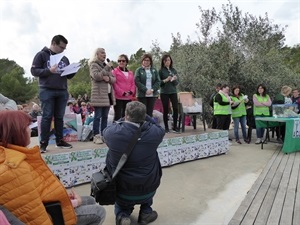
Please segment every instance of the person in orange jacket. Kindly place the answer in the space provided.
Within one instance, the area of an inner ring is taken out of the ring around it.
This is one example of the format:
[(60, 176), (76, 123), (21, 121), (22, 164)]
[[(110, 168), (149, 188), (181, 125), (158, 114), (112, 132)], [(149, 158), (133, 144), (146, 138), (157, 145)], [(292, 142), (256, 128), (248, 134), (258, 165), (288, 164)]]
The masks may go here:
[(43, 204), (55, 201), (60, 201), (62, 208), (64, 221), (66, 225), (72, 225), (76, 224), (76, 215), (69, 196), (66, 190), (60, 181), (52, 172), (41, 157), (40, 150), (38, 146), (30, 148), (26, 147), (30, 144), (31, 129), (28, 127), (31, 123), (31, 117), (23, 111), (5, 111), (0, 111), (0, 199), (0, 203), (24, 223), (27, 225), (52, 225), (52, 222)]

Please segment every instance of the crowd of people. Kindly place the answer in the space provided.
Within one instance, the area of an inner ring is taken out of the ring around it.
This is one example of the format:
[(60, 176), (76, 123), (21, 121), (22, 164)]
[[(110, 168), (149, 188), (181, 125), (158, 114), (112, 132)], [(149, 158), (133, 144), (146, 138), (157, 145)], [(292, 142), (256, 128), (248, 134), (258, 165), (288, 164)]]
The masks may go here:
[[(265, 129), (260, 127), (257, 127), (255, 123), (255, 118), (260, 117), (267, 117), (272, 115), (272, 105), (281, 104), (293, 104), (296, 106), (295, 113), (300, 113), (300, 98), (298, 89), (292, 89), (291, 87), (284, 85), (281, 89), (280, 93), (276, 95), (272, 101), (267, 91), (267, 87), (263, 84), (259, 84), (253, 96), (249, 99), (248, 95), (244, 95), (241, 91), (241, 87), (237, 85), (232, 88), (232, 93), (230, 93), (230, 87), (226, 84), (217, 84), (215, 93), (211, 95), (210, 104), (213, 109), (212, 129), (229, 130), (232, 119), (234, 126), (234, 136), (237, 143), (242, 144), (239, 134), (239, 127), (241, 127), (243, 139), (245, 143), (249, 144), (251, 140), (251, 134), (246, 132), (246, 124), (250, 129), (255, 128), (257, 140), (256, 138), (255, 144), (260, 144), (263, 140)], [(275, 128), (277, 136), (277, 140), (280, 142), (284, 141), (285, 129), (284, 124)]]
[[(47, 152), (50, 126), (53, 120), (56, 140), (56, 147), (63, 148), (72, 148), (71, 144), (65, 142), (63, 138), (64, 116), (66, 108), (72, 113), (81, 114), (83, 125), (91, 114), (93, 118), (92, 132), (94, 144), (106, 143), (108, 150), (106, 161), (107, 170), (112, 174), (115, 170), (122, 154), (125, 152), (131, 138), (140, 128), (141, 134), (133, 149), (128, 161), (121, 170), (116, 178), (117, 194), (115, 206), (115, 217), (117, 225), (131, 225), (130, 217), (135, 205), (140, 205), (138, 223), (144, 225), (155, 221), (159, 214), (152, 209), (153, 199), (162, 177), (162, 171), (157, 151), (158, 146), (162, 141), (165, 133), (174, 132), (180, 132), (177, 126), (178, 118), (178, 103), (177, 86), (180, 81), (177, 71), (174, 67), (172, 58), (168, 53), (162, 56), (160, 69), (154, 68), (151, 54), (144, 54), (141, 59), (141, 64), (134, 73), (127, 68), (129, 62), (128, 55), (122, 54), (117, 58), (118, 66), (114, 69), (112, 63), (106, 57), (106, 52), (104, 48), (96, 48), (88, 62), (91, 85), (91, 94), (86, 93), (75, 98), (68, 93), (67, 80), (74, 77), (75, 73), (60, 76), (70, 61), (63, 54), (57, 62), (51, 56), (63, 53), (69, 41), (62, 35), (55, 35), (52, 39), (49, 47), (45, 47), (35, 55), (31, 69), (32, 75), (39, 78), (39, 98), (42, 105), (33, 104), (31, 108), (27, 105), (18, 105), (12, 100), (0, 94), (0, 217), (6, 224), (53, 224), (45, 208), (44, 203), (55, 201), (60, 201), (62, 208), (63, 218), (66, 225), (76, 224), (81, 225), (100, 225), (104, 222), (106, 214), (105, 208), (95, 202), (95, 199), (89, 196), (80, 196), (73, 190), (67, 191), (58, 178), (49, 169), (39, 154)], [(265, 85), (259, 84), (252, 98), (247, 97), (239, 85), (232, 87), (231, 92), (228, 84), (217, 84), (215, 93), (211, 96), (210, 104), (213, 108), (213, 129), (228, 130), (232, 120), (234, 124), (234, 134), (237, 144), (250, 143), (249, 136), (246, 132), (246, 125), (249, 121), (248, 116), (248, 108), (252, 109), (253, 118), (270, 116), (272, 104), (284, 104), (293, 103), (298, 104), (298, 113), (300, 102), (299, 90), (284, 86), (272, 102)], [(33, 132), (29, 127), (32, 123), (37, 121), (37, 116), (41, 116), (41, 122), (40, 145), (32, 148), (27, 147)], [(153, 118), (153, 110), (157, 98), (161, 98), (163, 113), (163, 129)], [(261, 143), (265, 132), (263, 128), (256, 127), (257, 144)], [(108, 113), (113, 106), (114, 112), (114, 123), (108, 127)], [(284, 131), (279, 129), (278, 138), (284, 139)], [(170, 128), (169, 119), (170, 113), (173, 118), (173, 124)], [(238, 134), (241, 125), (242, 137)], [(20, 176), (25, 179), (13, 179)]]
[[(165, 130), (152, 119), (153, 108), (161, 86), (165, 86), (165, 99), (172, 99), (179, 81), (178, 74), (172, 66), (171, 56), (164, 57), (162, 61), (162, 67), (159, 71), (153, 67), (152, 56), (146, 53), (142, 58), (141, 65), (134, 73), (127, 68), (128, 58), (124, 53), (118, 57), (118, 68), (112, 68), (112, 63), (106, 59), (106, 53), (104, 48), (97, 48), (94, 52), (88, 63), (91, 82), (91, 95), (78, 96), (77, 100), (68, 94), (67, 80), (74, 77), (75, 73), (60, 76), (69, 62), (66, 56), (60, 55), (59, 60), (52, 56), (62, 54), (67, 47), (68, 41), (63, 35), (55, 35), (52, 39), (49, 47), (45, 47), (35, 55), (31, 69), (32, 75), (39, 78), (39, 99), (41, 103), (41, 111), (36, 104), (29, 112), (29, 106), (17, 106), (14, 101), (1, 95), (0, 128), (0, 173), (1, 177), (0, 188), (0, 219), (9, 224), (28, 224), (32, 225), (47, 224), (52, 224), (52, 219), (48, 214), (44, 204), (48, 202), (57, 201), (61, 202), (64, 224), (69, 225), (73, 224), (84, 225), (101, 225), (105, 218), (105, 209), (88, 196), (80, 196), (73, 190), (67, 192), (58, 178), (49, 169), (40, 154), (46, 152), (49, 142), (49, 131), (53, 120), (56, 140), (56, 147), (63, 148), (72, 148), (72, 145), (63, 140), (63, 119), (66, 108), (75, 113), (81, 113), (83, 120), (88, 114), (93, 113), (93, 141), (97, 144), (106, 143), (109, 148), (106, 162), (108, 170), (113, 173), (119, 160), (119, 155), (123, 154), (131, 134), (141, 128), (141, 135), (132, 151), (132, 155), (116, 179), (117, 187), (117, 198), (115, 206), (116, 225), (131, 225), (130, 216), (135, 205), (141, 205), (138, 221), (141, 225), (155, 221), (158, 216), (157, 212), (152, 209), (153, 198), (161, 180), (162, 172), (157, 150), (165, 134)], [(37, 120), (37, 116), (41, 116), (40, 146), (29, 148), (31, 133), (30, 125)], [(110, 107), (114, 106), (116, 122), (107, 127), (107, 119)], [(139, 101), (131, 101), (135, 95)], [(13, 177), (24, 177), (24, 179), (13, 179)], [(131, 164), (136, 164), (132, 170)], [(178, 131), (174, 125), (174, 132)], [(167, 72), (162, 70), (166, 67)]]

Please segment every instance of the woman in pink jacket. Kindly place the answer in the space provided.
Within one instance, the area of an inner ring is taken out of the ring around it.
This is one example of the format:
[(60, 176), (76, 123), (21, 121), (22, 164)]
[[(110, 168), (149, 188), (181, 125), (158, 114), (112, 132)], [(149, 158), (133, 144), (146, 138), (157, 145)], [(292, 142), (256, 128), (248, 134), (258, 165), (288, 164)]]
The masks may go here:
[(127, 67), (129, 60), (127, 56), (128, 55), (122, 54), (118, 57), (118, 67), (115, 68), (112, 73), (115, 75), (116, 81), (113, 85), (114, 87), (116, 102), (114, 109), (115, 112), (114, 121), (116, 121), (125, 116), (125, 108), (127, 103), (132, 101), (132, 97), (135, 96), (136, 88), (134, 80), (134, 76), (133, 72), (127, 69)]

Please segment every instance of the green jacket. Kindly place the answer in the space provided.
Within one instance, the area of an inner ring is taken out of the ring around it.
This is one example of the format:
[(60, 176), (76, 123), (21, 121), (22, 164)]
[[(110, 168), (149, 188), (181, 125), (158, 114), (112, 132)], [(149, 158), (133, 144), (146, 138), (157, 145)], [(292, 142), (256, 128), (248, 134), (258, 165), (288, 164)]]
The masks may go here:
[(285, 102), (285, 97), (281, 94), (277, 94), (273, 100), (272, 104), (284, 104)]
[(176, 87), (179, 83), (179, 78), (176, 70), (173, 68), (170, 69), (172, 75), (176, 75), (177, 79), (171, 82), (164, 83), (163, 80), (165, 80), (170, 74), (169, 70), (165, 67), (163, 67), (163, 68), (159, 70), (159, 74), (161, 82), (160, 87), (161, 85), (161, 89), (160, 93), (163, 94), (172, 94), (177, 93), (177, 89)]
[[(145, 97), (146, 91), (147, 91), (146, 82), (146, 72), (144, 68), (143, 67), (139, 67), (135, 72), (135, 78), (134, 78), (137, 89), (137, 97)], [(159, 93), (158, 91), (160, 87), (160, 83), (161, 83), (158, 72), (155, 68), (151, 67), (150, 69), (152, 76), (152, 81), (153, 97), (157, 97)]]

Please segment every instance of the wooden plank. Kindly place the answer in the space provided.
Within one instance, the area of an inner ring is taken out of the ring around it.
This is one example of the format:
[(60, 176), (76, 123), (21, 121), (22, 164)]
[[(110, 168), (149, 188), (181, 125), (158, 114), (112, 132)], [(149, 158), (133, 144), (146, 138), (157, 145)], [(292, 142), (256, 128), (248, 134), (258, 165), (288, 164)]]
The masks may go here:
[(285, 170), (288, 159), (287, 157), (283, 157), (278, 167), (276, 168), (274, 176), (272, 181), (263, 200), (258, 213), (257, 212), (257, 217), (254, 223), (256, 225), (266, 224), (273, 204), (278, 188)]
[(261, 185), (259, 190), (253, 200), (252, 203), (249, 208), (247, 213), (244, 218), (243, 222), (240, 224), (245, 225), (250, 225), (254, 224), (257, 215), (268, 190), (275, 175), (278, 167), (280, 165), (282, 158), (283, 155), (280, 153), (272, 165), (267, 174)]
[[(297, 189), (296, 193), (295, 200), (293, 219), (293, 225), (299, 225), (300, 223), (300, 190), (299, 192), (300, 188), (300, 173), (298, 169), (298, 174), (297, 179), (298, 177), (297, 184)], [(300, 153), (298, 151), (296, 154), (295, 164), (297, 162), (299, 166), (300, 163), (298, 162), (300, 157)]]
[(244, 218), (248, 211), (249, 207), (251, 204), (258, 191), (262, 184), (266, 176), (273, 164), (279, 156), (282, 157), (280, 153), (281, 153), (280, 149), (279, 151), (275, 151), (267, 165), (264, 168), (262, 172), (253, 185), (249, 191), (239, 207), (235, 213), (233, 217), (228, 224), (229, 225), (237, 225), (241, 224)]
[(292, 225), (293, 221), (293, 215), (295, 202), (296, 196), (296, 190), (298, 181), (298, 177), (300, 160), (300, 154), (292, 153), (294, 154), (290, 154), (290, 157), (294, 156), (294, 159), (293, 166), (288, 185), (287, 190), (286, 196), (280, 221), (280, 224), (283, 225), (291, 224)]
[(267, 223), (267, 225), (270, 225), (279, 224), (280, 219), (282, 212), (282, 208), (284, 203), (287, 190), (288, 183), (290, 176), (294, 159), (294, 158), (292, 155), (290, 158), (290, 154), (284, 154), (284, 158), (286, 159), (289, 158), (288, 162), (285, 169), (276, 195)]

